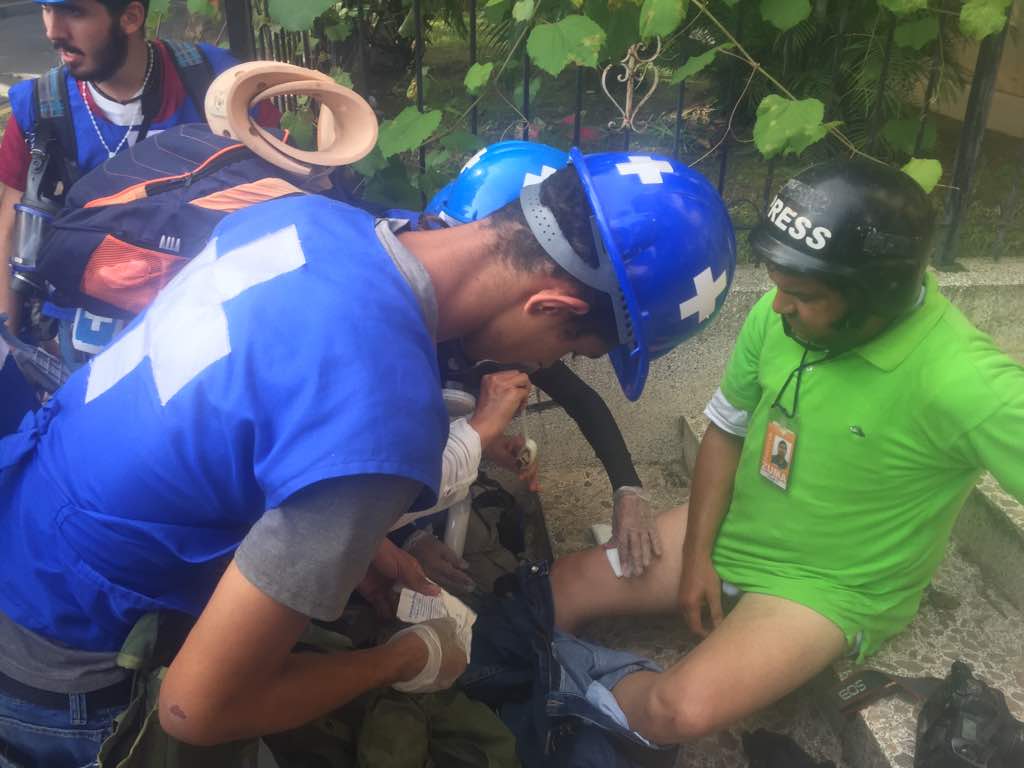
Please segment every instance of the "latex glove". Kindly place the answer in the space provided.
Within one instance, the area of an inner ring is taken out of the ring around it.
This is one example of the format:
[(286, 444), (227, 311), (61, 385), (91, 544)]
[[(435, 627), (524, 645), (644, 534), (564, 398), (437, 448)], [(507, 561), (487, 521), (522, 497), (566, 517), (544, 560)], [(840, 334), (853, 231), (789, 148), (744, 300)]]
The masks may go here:
[(483, 455), (499, 466), (517, 474), (520, 480), (524, 482), (530, 491), (537, 492), (541, 490), (537, 477), (539, 469), (539, 462), (535, 461), (525, 468), (520, 470), (518, 463), (519, 456), (525, 444), (525, 438), (521, 435), (502, 435), (483, 450)]
[(612, 538), (607, 547), (617, 547), (624, 577), (628, 578), (642, 575), (655, 557), (660, 557), (662, 553), (660, 538), (656, 522), (656, 516), (641, 488), (629, 486), (623, 486), (616, 490), (614, 495), (612, 525)]
[(402, 548), (414, 557), (422, 567), (427, 577), (448, 591), (455, 594), (471, 592), (475, 589), (476, 585), (472, 578), (465, 572), (470, 565), (455, 553), (449, 546), (426, 530), (419, 530), (410, 535)]
[(390, 638), (387, 645), (403, 642), (408, 635), (414, 635), (427, 646), (428, 658), (422, 670), (411, 679), (393, 684), (395, 690), (407, 693), (425, 693), (447, 689), (455, 682), (465, 669), (469, 660), (468, 639), (459, 635), (455, 620), (449, 617), (445, 617), (412, 625), (400, 631)]
[(399, 548), (386, 537), (381, 541), (365, 576), (357, 586), (357, 591), (371, 603), (381, 617), (388, 618), (393, 617), (397, 598), (394, 586), (404, 586), (426, 595), (436, 596), (441, 593), (439, 587), (431, 582), (415, 557)]
[(684, 551), (683, 562), (678, 594), (678, 604), (690, 630), (702, 638), (710, 632), (704, 627), (703, 614), (706, 605), (712, 629), (716, 628), (721, 622), (723, 618), (721, 599), (721, 581), (714, 567), (709, 553), (690, 554)]
[(467, 421), (479, 435), (482, 448), (486, 451), (490, 444), (502, 436), (509, 423), (524, 405), (532, 389), (532, 385), (527, 374), (516, 371), (503, 371), (482, 377), (480, 392), (473, 415)]

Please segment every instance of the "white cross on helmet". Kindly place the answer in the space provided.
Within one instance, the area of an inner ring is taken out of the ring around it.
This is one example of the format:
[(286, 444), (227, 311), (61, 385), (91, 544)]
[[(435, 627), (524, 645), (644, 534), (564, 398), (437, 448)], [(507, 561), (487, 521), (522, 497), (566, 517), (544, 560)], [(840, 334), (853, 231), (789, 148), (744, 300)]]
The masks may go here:
[(620, 175), (636, 175), (643, 184), (659, 184), (663, 183), (662, 173), (673, 173), (673, 166), (665, 160), (656, 160), (648, 156), (634, 156), (630, 155), (629, 162), (616, 164), (616, 169)]

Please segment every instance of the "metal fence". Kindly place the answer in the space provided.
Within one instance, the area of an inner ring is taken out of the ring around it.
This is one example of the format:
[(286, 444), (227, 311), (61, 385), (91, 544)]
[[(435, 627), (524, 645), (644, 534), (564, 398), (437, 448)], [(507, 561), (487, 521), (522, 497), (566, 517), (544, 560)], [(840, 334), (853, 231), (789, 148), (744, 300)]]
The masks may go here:
[[(1000, 60), (1010, 23), (999, 33), (982, 40), (972, 82), (936, 242), (935, 263), (940, 267), (952, 264), (976, 173)], [(267, 25), (253, 25), (254, 19), (267, 16), (269, 0), (225, 0), (224, 8), (231, 50), (241, 59), (264, 58), (291, 62), (326, 71), (338, 61), (330, 45), (314, 52), (309, 33), (271, 31)], [(868, 152), (876, 149), (882, 125), (882, 101), (887, 88), (890, 57), (893, 49), (893, 33), (890, 27), (884, 46), (883, 61), (869, 123)], [(424, 111), (424, 21), (422, 0), (413, 0), (411, 8), (414, 28), (414, 56), (412, 64), (416, 87), (416, 107)], [(918, 155), (924, 139), (926, 122), (938, 82), (942, 52), (936, 45), (919, 115), (913, 155)], [(685, 81), (676, 85), (672, 153), (680, 159), (688, 126), (685, 118), (687, 94)], [(1015, 173), (999, 226), (997, 249), (1003, 246), (1012, 221), (1024, 168), (1024, 141), (1021, 141), (1020, 166)], [(524, 119), (521, 132), (523, 140), (530, 140), (531, 100), (531, 64), (524, 45), (521, 58), (522, 95), (518, 110)], [(576, 67), (572, 128), (573, 145), (580, 146), (583, 128), (586, 69)], [(366, 12), (363, 0), (350, 0), (346, 5), (356, 9), (358, 22), (355, 26), (358, 67), (365, 79), (367, 42), (364, 37)], [(718, 161), (717, 186), (720, 193), (725, 193), (734, 141), (724, 134), (714, 150)], [(468, 67), (478, 61), (478, 0), (467, 0)], [(625, 113), (616, 133), (616, 148), (629, 150), (633, 134), (632, 115)], [(775, 160), (766, 163), (761, 210), (765, 209), (774, 186)], [(631, 62), (623, 61), (626, 88), (631, 88), (635, 69), (644, 65), (638, 52)], [(475, 136), (480, 131), (478, 108), (474, 105), (468, 113), (468, 128)], [(420, 147), (418, 159), (421, 172), (426, 166), (425, 147)], [(733, 29), (736, 38), (742, 38), (743, 29)], [(323, 29), (317, 29), (318, 39), (324, 40)], [(836, 71), (838, 55), (831, 65)]]

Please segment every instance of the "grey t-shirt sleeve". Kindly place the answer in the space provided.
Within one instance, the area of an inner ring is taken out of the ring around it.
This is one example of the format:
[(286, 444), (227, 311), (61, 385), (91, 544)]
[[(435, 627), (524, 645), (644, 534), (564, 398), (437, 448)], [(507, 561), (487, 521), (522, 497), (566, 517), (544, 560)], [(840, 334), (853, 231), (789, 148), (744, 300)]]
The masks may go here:
[(352, 591), (365, 574), (378, 545), (396, 519), (410, 508), (421, 489), (421, 484), (410, 479), (385, 475), (361, 475), (322, 481), (293, 495), (278, 507), (269, 510), (254, 524), (236, 551), (235, 561), (243, 575), (255, 586), (272, 599), (310, 617), (322, 620), (333, 620), (339, 617)]

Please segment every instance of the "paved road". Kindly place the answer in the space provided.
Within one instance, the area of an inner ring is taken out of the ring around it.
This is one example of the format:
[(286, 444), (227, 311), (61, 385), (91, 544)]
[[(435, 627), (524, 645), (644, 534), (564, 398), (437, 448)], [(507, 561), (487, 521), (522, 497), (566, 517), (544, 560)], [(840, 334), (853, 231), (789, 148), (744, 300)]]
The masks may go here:
[[(57, 56), (44, 35), (40, 14), (34, 13), (15, 16), (0, 20), (0, 85), (7, 86), (17, 81), (19, 75), (38, 75), (57, 63)], [(0, 88), (0, 94), (5, 89)]]

